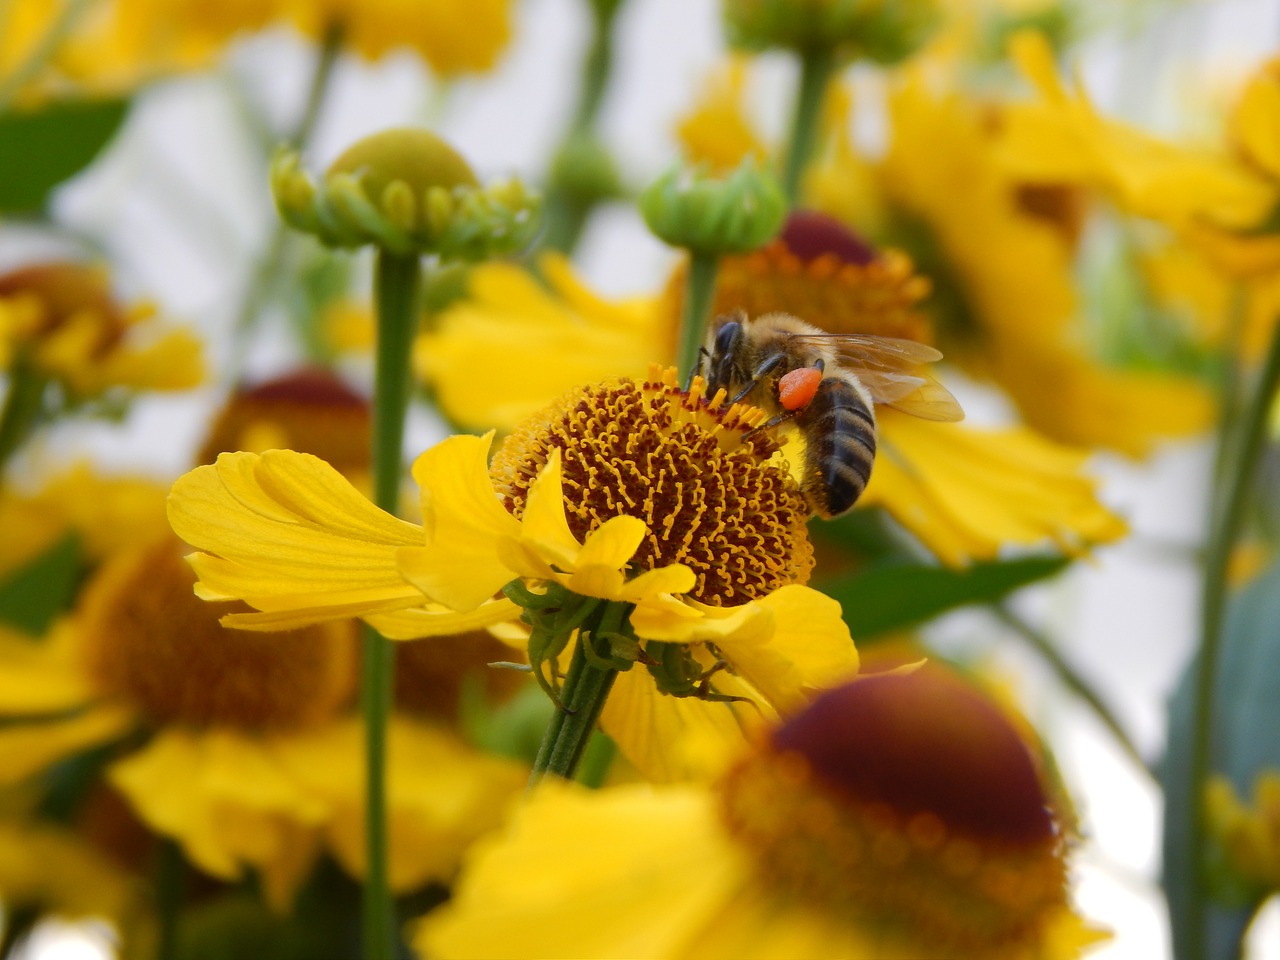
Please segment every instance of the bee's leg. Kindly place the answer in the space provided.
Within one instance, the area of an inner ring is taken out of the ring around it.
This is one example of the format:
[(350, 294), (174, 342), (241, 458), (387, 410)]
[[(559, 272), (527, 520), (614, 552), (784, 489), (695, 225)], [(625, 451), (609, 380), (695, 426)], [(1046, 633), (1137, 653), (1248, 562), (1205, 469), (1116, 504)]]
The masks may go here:
[(800, 410), (793, 410), (780, 412), (763, 423), (749, 430), (741, 436), (743, 440), (749, 439), (750, 437), (759, 432), (771, 429), (794, 418), (799, 414)]
[(765, 376), (769, 373), (784, 359), (784, 355), (779, 352), (767, 358), (759, 364), (748, 383), (734, 396), (728, 402), (732, 404), (740, 401), (758, 385)]
[(693, 380), (695, 376), (701, 374), (706, 363), (710, 361), (712, 354), (703, 346), (699, 346), (697, 359), (694, 365), (691, 369), (686, 379), (682, 389), (686, 394), (691, 390)]

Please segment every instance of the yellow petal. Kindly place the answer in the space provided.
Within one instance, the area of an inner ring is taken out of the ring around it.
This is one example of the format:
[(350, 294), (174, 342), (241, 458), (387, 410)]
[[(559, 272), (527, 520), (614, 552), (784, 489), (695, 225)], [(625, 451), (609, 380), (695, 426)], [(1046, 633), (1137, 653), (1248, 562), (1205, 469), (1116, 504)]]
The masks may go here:
[(420, 455), (412, 471), (422, 491), (422, 506), (427, 546), (401, 549), (397, 557), (401, 574), (431, 599), (457, 611), (472, 611), (517, 575), (499, 557), (499, 541), (519, 535), (519, 524), (498, 501), (487, 471), (487, 454), (494, 434), (483, 437), (453, 436)]
[[(475, 839), (497, 826), (507, 805), (523, 792), (529, 770), (518, 763), (481, 754), (444, 731), (396, 715), (387, 730), (388, 770), (387, 792), (390, 884), (397, 892), (415, 889), (430, 881), (449, 881), (457, 870), (461, 856)], [(326, 841), (344, 867), (358, 878), (365, 873), (364, 808), (364, 736), (361, 724), (353, 720), (279, 745), (279, 761), (324, 801), (329, 810), (325, 830)]]
[(753, 704), (720, 702), (694, 697), (675, 697), (659, 692), (652, 678), (642, 666), (618, 675), (601, 714), (600, 727), (614, 740), (622, 754), (649, 781), (660, 783), (710, 779), (723, 770), (726, 764), (745, 748), (744, 727), (760, 723), (760, 715)]
[(207, 599), (240, 599), (263, 611), (335, 611), (333, 618), (347, 617), (363, 603), (376, 611), (398, 602), (410, 605), (423, 602), (422, 594), (400, 576), (394, 562), (397, 548), (422, 542), (422, 529), (379, 510), (328, 464), (310, 455), (276, 449), (262, 454), (242, 453), (222, 454), (214, 465), (197, 468), (178, 480), (169, 499), (169, 518), (177, 534), (203, 552), (190, 559), (200, 579), (199, 593)]
[(506, 831), (478, 849), (450, 902), (426, 917), (412, 939), (423, 956), (472, 957), (684, 957), (683, 946), (716, 921), (750, 872), (744, 854), (724, 835), (710, 793), (687, 788), (656, 790), (641, 785), (596, 793), (548, 781), (535, 792)]
[(417, 638), (460, 634), (518, 620), (521, 614), (521, 608), (505, 597), (482, 604), (474, 610), (466, 613), (457, 613), (438, 606), (417, 607), (384, 614), (375, 614), (365, 617), (366, 621), (388, 639), (399, 640), (411, 640)]
[(96, 692), (90, 679), (81, 666), (76, 629), (72, 621), (64, 620), (56, 623), (47, 639), (38, 640), (0, 628), (0, 715), (14, 715), (65, 711), (84, 704), (93, 698)]
[(101, 745), (121, 736), (137, 722), (130, 712), (116, 706), (99, 706), (68, 718), (25, 722), (0, 727), (0, 786), (9, 786), (45, 769), (57, 762), (89, 748)]
[[(555, 448), (531, 486), (520, 523), (521, 539), (534, 549), (544, 562), (563, 570), (575, 569), (582, 547), (569, 528), (564, 509), (564, 496), (562, 482), (562, 466), (560, 450)], [(522, 575), (531, 575), (522, 570)]]
[(630, 618), (631, 625), (642, 638), (669, 642), (688, 643), (702, 641), (718, 641), (734, 633), (752, 630), (766, 634), (770, 628), (771, 611), (755, 602), (729, 608), (717, 607), (660, 595), (639, 600)]
[(108, 775), (141, 819), (157, 832), (177, 841), (191, 860), (204, 871), (229, 881), (240, 877), (247, 866), (271, 873), (278, 885), (286, 875), (297, 878), (298, 845), (310, 843), (327, 813), (326, 805), (283, 769), (269, 742), (225, 729), (199, 732), (171, 728), (157, 735), (146, 748), (113, 765)]
[(1005, 544), (1033, 546), (1049, 541), (1065, 551), (1077, 553), (1090, 544), (1112, 541), (1126, 533), (1126, 526), (1097, 500), (1094, 482), (1083, 473), (1085, 454), (1052, 443), (1026, 429), (980, 430), (956, 424), (931, 423), (887, 410), (878, 419), (881, 447), (863, 502), (881, 504), (946, 563), (959, 566), (973, 559), (994, 558)]
[(723, 655), (732, 663), (734, 672), (749, 681), (783, 716), (799, 710), (819, 691), (851, 678), (858, 670), (859, 658), (838, 602), (822, 593), (804, 586), (790, 584), (755, 602), (771, 613), (769, 631), (746, 629), (721, 638), (717, 644)]
[(640, 603), (650, 599), (664, 596), (685, 594), (691, 591), (696, 584), (696, 576), (691, 568), (683, 564), (671, 564), (667, 566), (647, 571), (629, 579), (624, 586), (620, 599), (633, 603)]
[(1262, 66), (1249, 81), (1236, 105), (1231, 118), (1232, 132), (1237, 142), (1253, 162), (1275, 179), (1280, 181), (1280, 62), (1273, 59)]

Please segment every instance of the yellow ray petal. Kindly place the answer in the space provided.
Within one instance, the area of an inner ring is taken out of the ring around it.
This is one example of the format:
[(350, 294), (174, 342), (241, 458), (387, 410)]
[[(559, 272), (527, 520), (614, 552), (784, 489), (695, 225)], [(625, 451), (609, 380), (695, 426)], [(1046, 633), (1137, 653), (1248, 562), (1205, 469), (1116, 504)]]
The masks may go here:
[(770, 631), (747, 629), (730, 634), (717, 641), (720, 650), (733, 665), (734, 671), (750, 683), (783, 715), (798, 711), (816, 692), (851, 678), (858, 671), (859, 657), (838, 602), (820, 592), (804, 586), (790, 584), (755, 602), (772, 613)]
[[(683, 946), (717, 918), (750, 871), (742, 853), (723, 833), (709, 793), (687, 789), (653, 790), (642, 785), (596, 793), (548, 781), (524, 805), (504, 835), (478, 850), (452, 900), (421, 923), (413, 943), (424, 956), (523, 957), (684, 957)], [(638, 824), (661, 824), (657, 830), (637, 830)], [(562, 842), (569, 834), (579, 839), (571, 845)]]
[(401, 549), (397, 558), (401, 574), (431, 599), (459, 611), (472, 611), (517, 575), (499, 556), (499, 542), (519, 536), (519, 524), (502, 506), (494, 492), (487, 470), (487, 455), (493, 432), (483, 437), (453, 436), (420, 455), (412, 471), (422, 491), (422, 506), (427, 546)]
[(500, 598), (482, 604), (474, 610), (466, 613), (457, 613), (438, 606), (419, 607), (367, 616), (366, 621), (388, 639), (409, 640), (425, 637), (453, 635), (518, 620), (522, 609), (507, 598)]
[(106, 743), (122, 735), (134, 725), (136, 719), (128, 710), (115, 706), (102, 706), (92, 708), (74, 716), (37, 722), (33, 721), (0, 728), (0, 786), (12, 785), (80, 751)]
[[(387, 795), (391, 886), (398, 891), (414, 890), (426, 882), (451, 880), (464, 851), (479, 836), (497, 826), (507, 805), (522, 792), (529, 774), (523, 764), (477, 753), (446, 732), (396, 715), (388, 728), (388, 770)], [(324, 800), (330, 811), (325, 830), (327, 842), (343, 865), (355, 876), (363, 876), (365, 861), (364, 822), (364, 753), (362, 725), (353, 720), (307, 736), (281, 741), (276, 752), (282, 765)]]
[(1093, 543), (1109, 542), (1125, 534), (1126, 526), (1097, 500), (1094, 481), (1083, 474), (1084, 453), (1051, 443), (1028, 429), (984, 430), (953, 424), (928, 423), (887, 410), (879, 418), (881, 450), (863, 501), (883, 505), (947, 564), (961, 565), (975, 558), (994, 558), (1004, 544), (1031, 546), (1050, 541), (1065, 551), (1076, 553)]
[(204, 552), (191, 558), (200, 580), (199, 593), (207, 599), (241, 599), (261, 610), (276, 611), (367, 604), (374, 610), (396, 601), (422, 602), (421, 594), (398, 574), (395, 563), (396, 548), (422, 542), (422, 529), (379, 510), (323, 460), (293, 451), (273, 450), (260, 455), (249, 453), (222, 454), (214, 465), (197, 468), (178, 480), (169, 499), (169, 519), (179, 536)]
[[(550, 563), (561, 570), (572, 570), (578, 563), (579, 552), (583, 549), (569, 528), (564, 509), (561, 451), (554, 448), (530, 488), (521, 522), (521, 538), (539, 554), (543, 562), (536, 565), (537, 570)], [(522, 570), (522, 575), (538, 574)]]
[(644, 667), (638, 666), (618, 675), (601, 715), (600, 726), (617, 744), (623, 755), (649, 781), (664, 783), (710, 778), (722, 771), (725, 765), (744, 748), (743, 726), (758, 724), (760, 715), (752, 704), (719, 702), (691, 697), (675, 697), (660, 693)]
[(171, 728), (157, 735), (147, 747), (112, 766), (108, 775), (144, 822), (159, 833), (177, 841), (191, 860), (204, 871), (227, 880), (239, 878), (246, 866), (268, 871), (279, 884), (297, 858), (296, 845), (308, 842), (327, 814), (327, 807), (282, 768), (267, 741), (224, 730), (197, 732)]
[(82, 668), (78, 648), (78, 637), (73, 622), (64, 620), (54, 626), (49, 637), (38, 640), (0, 628), (0, 715), (14, 715), (65, 711), (84, 704), (93, 698), (96, 692), (90, 679)]

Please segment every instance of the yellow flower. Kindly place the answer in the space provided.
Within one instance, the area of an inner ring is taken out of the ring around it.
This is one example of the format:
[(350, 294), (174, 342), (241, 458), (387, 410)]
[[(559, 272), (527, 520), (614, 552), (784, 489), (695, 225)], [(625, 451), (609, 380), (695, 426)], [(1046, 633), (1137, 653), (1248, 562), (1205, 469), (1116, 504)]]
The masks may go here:
[(93, 397), (115, 386), (135, 390), (183, 390), (199, 384), (204, 376), (200, 343), (192, 334), (153, 322), (153, 310), (144, 306), (123, 310), (112, 298), (105, 274), (75, 263), (49, 263), (26, 267), (0, 277), (0, 337), (7, 341), (0, 353), (8, 356), (10, 369), (19, 364), (29, 365), (38, 373), (61, 382), (73, 398)]
[(1206, 430), (1213, 417), (1208, 390), (1191, 379), (1111, 369), (1096, 362), (1083, 347), (1079, 298), (1073, 278), (1073, 224), (1054, 211), (1047, 217), (1041, 195), (1028, 194), (996, 161), (990, 121), (956, 95), (935, 96), (917, 75), (896, 92), (889, 105), (893, 138), (882, 169), (885, 188), (899, 209), (927, 225), (941, 267), (949, 276), (963, 305), (939, 322), (938, 340), (946, 355), (1006, 389), (1029, 425), (1061, 443), (1110, 447), (1134, 455), (1143, 455), (1162, 437), (1187, 435)]
[(1226, 864), (1235, 875), (1252, 887), (1268, 892), (1280, 890), (1280, 770), (1264, 769), (1254, 779), (1252, 804), (1245, 804), (1237, 795), (1230, 781), (1220, 776), (1213, 777), (1205, 789), (1205, 800), (1210, 834), (1224, 855)]
[(343, 43), (368, 60), (377, 60), (393, 50), (408, 47), (421, 55), (438, 75), (449, 77), (465, 73), (485, 72), (492, 68), (509, 41), (512, 29), (510, 0), (368, 0), (281, 0), (287, 14), (304, 33), (318, 40), (331, 28), (343, 30)]
[(506, 830), (477, 846), (449, 903), (419, 923), (413, 944), (422, 956), (438, 957), (837, 957), (883, 960), (959, 956), (993, 960), (1055, 960), (1077, 956), (1100, 936), (1071, 911), (1067, 895), (1068, 816), (1036, 756), (1001, 712), (971, 687), (927, 667), (911, 675), (882, 674), (833, 689), (777, 728), (710, 787), (624, 787), (592, 792), (553, 782), (540, 786)]
[(1082, 91), (1069, 91), (1059, 80), (1051, 49), (1042, 35), (1024, 31), (1011, 40), (1011, 54), (1024, 74), (1037, 88), (1043, 100), (1034, 104), (1010, 105), (1002, 117), (999, 154), (1010, 175), (1028, 182), (1087, 183), (1103, 188), (1124, 210), (1181, 228), (1200, 223), (1231, 229), (1247, 229), (1262, 223), (1278, 199), (1276, 185), (1224, 154), (1174, 146), (1099, 115)]
[(750, 699), (766, 711), (793, 709), (810, 693), (857, 669), (857, 656), (835, 602), (803, 586), (813, 563), (804, 525), (809, 510), (766, 437), (742, 438), (764, 415), (749, 408), (718, 409), (706, 403), (699, 380), (688, 396), (675, 387), (673, 370), (643, 382), (621, 379), (574, 392), (519, 428), (487, 468), (488, 438), (455, 436), (422, 454), (413, 470), (422, 492), (422, 528), (379, 511), (324, 462), (291, 451), (229, 455), (178, 480), (170, 499), (170, 518), (178, 534), (202, 551), (191, 558), (205, 599), (242, 599), (262, 612), (227, 616), (227, 625), (277, 630), (347, 616), (360, 616), (394, 639), (450, 634), (517, 619), (521, 607), (495, 595), (516, 580), (538, 595), (554, 587), (573, 595), (629, 605), (628, 626), (642, 642), (686, 645), (682, 666), (697, 670), (684, 699), (667, 695), (639, 668), (623, 674), (617, 700), (611, 698), (601, 722), (631, 760), (659, 777), (691, 776), (705, 754), (676, 745), (694, 726), (723, 738), (740, 738), (740, 706), (698, 699), (701, 690)]
[(103, 475), (86, 463), (79, 463), (43, 481), (33, 493), (10, 488), (0, 491), (0, 527), (6, 534), (0, 541), (0, 579), (45, 553), (62, 539), (73, 534), (85, 559), (95, 563), (131, 544), (161, 535), (167, 527), (164, 509), (164, 485), (144, 477)]
[(677, 134), (689, 159), (695, 162), (708, 164), (713, 170), (726, 173), (736, 168), (743, 159), (748, 157), (763, 162), (769, 153), (743, 110), (747, 84), (747, 58), (739, 56), (730, 60), (713, 74), (700, 103), (681, 119), (677, 128)]

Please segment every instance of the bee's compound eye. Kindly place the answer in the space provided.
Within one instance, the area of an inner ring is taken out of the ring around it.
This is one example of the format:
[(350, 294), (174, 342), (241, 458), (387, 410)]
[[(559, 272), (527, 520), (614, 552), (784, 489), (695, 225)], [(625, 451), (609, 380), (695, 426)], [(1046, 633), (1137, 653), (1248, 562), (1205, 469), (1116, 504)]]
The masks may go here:
[(737, 321), (728, 321), (716, 332), (714, 351), (717, 355), (724, 356), (730, 354), (735, 350), (742, 334), (742, 324)]
[(823, 375), (821, 370), (811, 365), (792, 370), (782, 376), (778, 382), (778, 401), (785, 411), (793, 412), (802, 409), (810, 403), (815, 395)]

